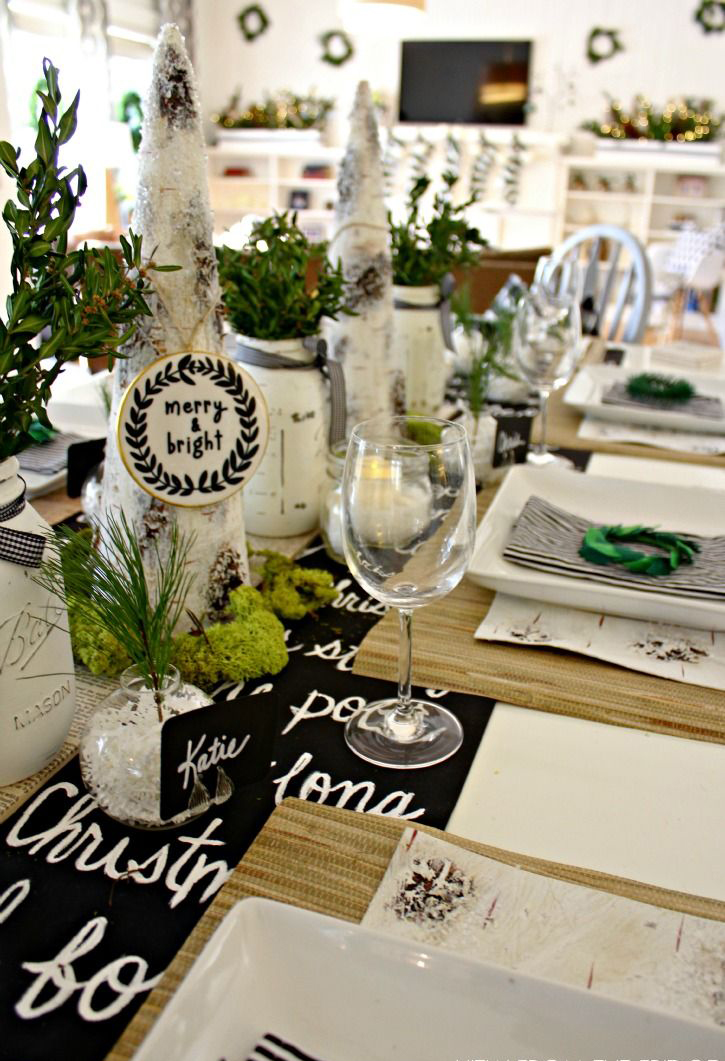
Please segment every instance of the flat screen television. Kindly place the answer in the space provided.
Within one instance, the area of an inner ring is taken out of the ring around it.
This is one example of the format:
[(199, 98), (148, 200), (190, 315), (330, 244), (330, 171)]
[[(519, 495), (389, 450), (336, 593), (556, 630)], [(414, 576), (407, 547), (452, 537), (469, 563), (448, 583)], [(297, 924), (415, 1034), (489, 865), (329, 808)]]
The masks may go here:
[(528, 100), (531, 41), (440, 41), (416, 40), (402, 42), (399, 118), (401, 122), (463, 124), (491, 124), (524, 125)]

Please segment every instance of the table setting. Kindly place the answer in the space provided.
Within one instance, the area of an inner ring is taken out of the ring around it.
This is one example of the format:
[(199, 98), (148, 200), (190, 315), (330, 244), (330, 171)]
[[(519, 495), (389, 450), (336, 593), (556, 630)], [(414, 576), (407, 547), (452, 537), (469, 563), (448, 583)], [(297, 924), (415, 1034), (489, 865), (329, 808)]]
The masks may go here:
[[(418, 212), (429, 183), (421, 176), (388, 248), (380, 150), (368, 86), (357, 91), (331, 257), (323, 257), (314, 292), (304, 285), (313, 249), (293, 216), (260, 221), (247, 248), (213, 250), (195, 77), (177, 27), (165, 26), (158, 44), (143, 137), (137, 234), (121, 237), (124, 264), (78, 251), (77, 277), (106, 269), (128, 295), (101, 347), (116, 363), (109, 377), (58, 380), (63, 361), (39, 311), (35, 323), (44, 359), (17, 340), (16, 400), (28, 414), (78, 435), (37, 443), (6, 394), (0, 486), (0, 560), (6, 593), (0, 673), (7, 701), (0, 795), (0, 1012), (4, 1031), (0, 1058), (42, 1061), (50, 1041), (69, 1044), (76, 1061), (171, 1058), (199, 1061), (391, 1061), (395, 1057), (654, 1057), (721, 1057), (725, 1043), (722, 747), (725, 742), (725, 468), (717, 450), (725, 387), (714, 355), (675, 348), (616, 347), (582, 334), (582, 272), (571, 262), (542, 257), (530, 289), (509, 283), (491, 317), (456, 308), (450, 269), (474, 264), (483, 239), (447, 193), (434, 197), (432, 222)], [(57, 150), (73, 123), (59, 109), (58, 71), (46, 60), (40, 159), (58, 181)], [(585, 433), (593, 413), (607, 426), (670, 431), (680, 447), (617, 445)], [(67, 458), (68, 488), (28, 505), (22, 473), (33, 467), (54, 486)], [(451, 387), (451, 304), (469, 343)], [(89, 448), (86, 489), (72, 453), (105, 426), (104, 450)], [(21, 187), (34, 179), (1, 144), (0, 162)], [(68, 351), (91, 341), (68, 310)], [(154, 261), (141, 268), (141, 240), (154, 247)], [(701, 461), (699, 434), (714, 440)], [(175, 193), (158, 195), (160, 173)]]

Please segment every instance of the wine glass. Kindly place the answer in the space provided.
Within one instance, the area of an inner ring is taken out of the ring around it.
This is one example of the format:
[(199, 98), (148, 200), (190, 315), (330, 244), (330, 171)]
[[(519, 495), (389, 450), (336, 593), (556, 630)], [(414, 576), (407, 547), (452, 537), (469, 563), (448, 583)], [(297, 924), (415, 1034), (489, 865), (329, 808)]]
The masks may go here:
[(538, 465), (553, 463), (571, 464), (566, 459), (552, 454), (546, 445), (548, 398), (552, 392), (568, 383), (582, 355), (580, 308), (578, 298), (578, 282), (573, 279), (574, 267), (566, 271), (544, 270), (539, 283), (534, 283), (529, 291), (519, 301), (514, 322), (513, 335), (513, 350), (515, 363), (520, 374), (538, 393), (541, 417), (541, 435), (539, 443), (528, 454), (528, 462)]
[(347, 563), (356, 580), (374, 598), (400, 611), (399, 695), (370, 704), (346, 723), (345, 738), (349, 747), (362, 758), (377, 765), (395, 768), (413, 768), (433, 765), (453, 755), (461, 745), (463, 734), (457, 718), (440, 705), (411, 698), (411, 643), (413, 610), (448, 594), (461, 580), (472, 555), (476, 524), (475, 487), (472, 458), (466, 431), (461, 424), (425, 417), (378, 417), (355, 426), (348, 446), (342, 484), (342, 540)]

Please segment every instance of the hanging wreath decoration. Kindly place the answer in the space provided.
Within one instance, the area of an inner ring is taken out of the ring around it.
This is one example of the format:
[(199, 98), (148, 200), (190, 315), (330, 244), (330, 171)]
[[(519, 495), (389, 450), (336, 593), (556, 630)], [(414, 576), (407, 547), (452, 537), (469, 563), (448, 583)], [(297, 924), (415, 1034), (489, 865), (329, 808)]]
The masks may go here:
[[(656, 576), (670, 575), (682, 564), (693, 564), (694, 554), (700, 551), (699, 543), (670, 532), (661, 532), (654, 528), (641, 525), (590, 526), (585, 535), (579, 553), (582, 558), (592, 563), (603, 565), (611, 564), (621, 566), (634, 573)], [(632, 542), (649, 545), (662, 551), (663, 555), (647, 553), (617, 543)]]
[(270, 22), (269, 18), (264, 9), (258, 4), (250, 4), (241, 11), (238, 16), (238, 21), (241, 31), (244, 36), (246, 41), (251, 42), (260, 36), (269, 28)]
[(619, 30), (594, 27), (588, 35), (586, 55), (591, 64), (595, 64), (613, 58), (617, 53), (625, 50), (619, 36)]
[(704, 33), (721, 32), (725, 31), (725, 4), (724, 0), (702, 0), (694, 15), (694, 20), (699, 23)]
[(340, 66), (347, 62), (354, 55), (354, 46), (349, 36), (343, 30), (332, 30), (322, 34), (318, 39), (323, 49), (320, 59), (333, 66)]

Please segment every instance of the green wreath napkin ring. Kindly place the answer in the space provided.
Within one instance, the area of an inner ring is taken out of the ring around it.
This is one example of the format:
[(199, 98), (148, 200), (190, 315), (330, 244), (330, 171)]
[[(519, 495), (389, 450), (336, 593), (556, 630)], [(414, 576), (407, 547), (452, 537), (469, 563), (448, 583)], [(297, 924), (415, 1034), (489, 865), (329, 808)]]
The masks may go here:
[(649, 373), (645, 372), (629, 377), (626, 383), (626, 389), (629, 395), (636, 399), (650, 399), (667, 403), (676, 404), (685, 403), (695, 397), (695, 389), (688, 380), (655, 373)]
[[(682, 564), (692, 564), (696, 553), (700, 551), (700, 546), (692, 540), (683, 538), (674, 533), (659, 531), (655, 528), (642, 525), (590, 526), (585, 535), (578, 554), (585, 560), (602, 565), (612, 564), (621, 566), (632, 572), (655, 576), (669, 575)], [(664, 555), (653, 555), (618, 544), (624, 542), (634, 542), (648, 545), (661, 549)]]

